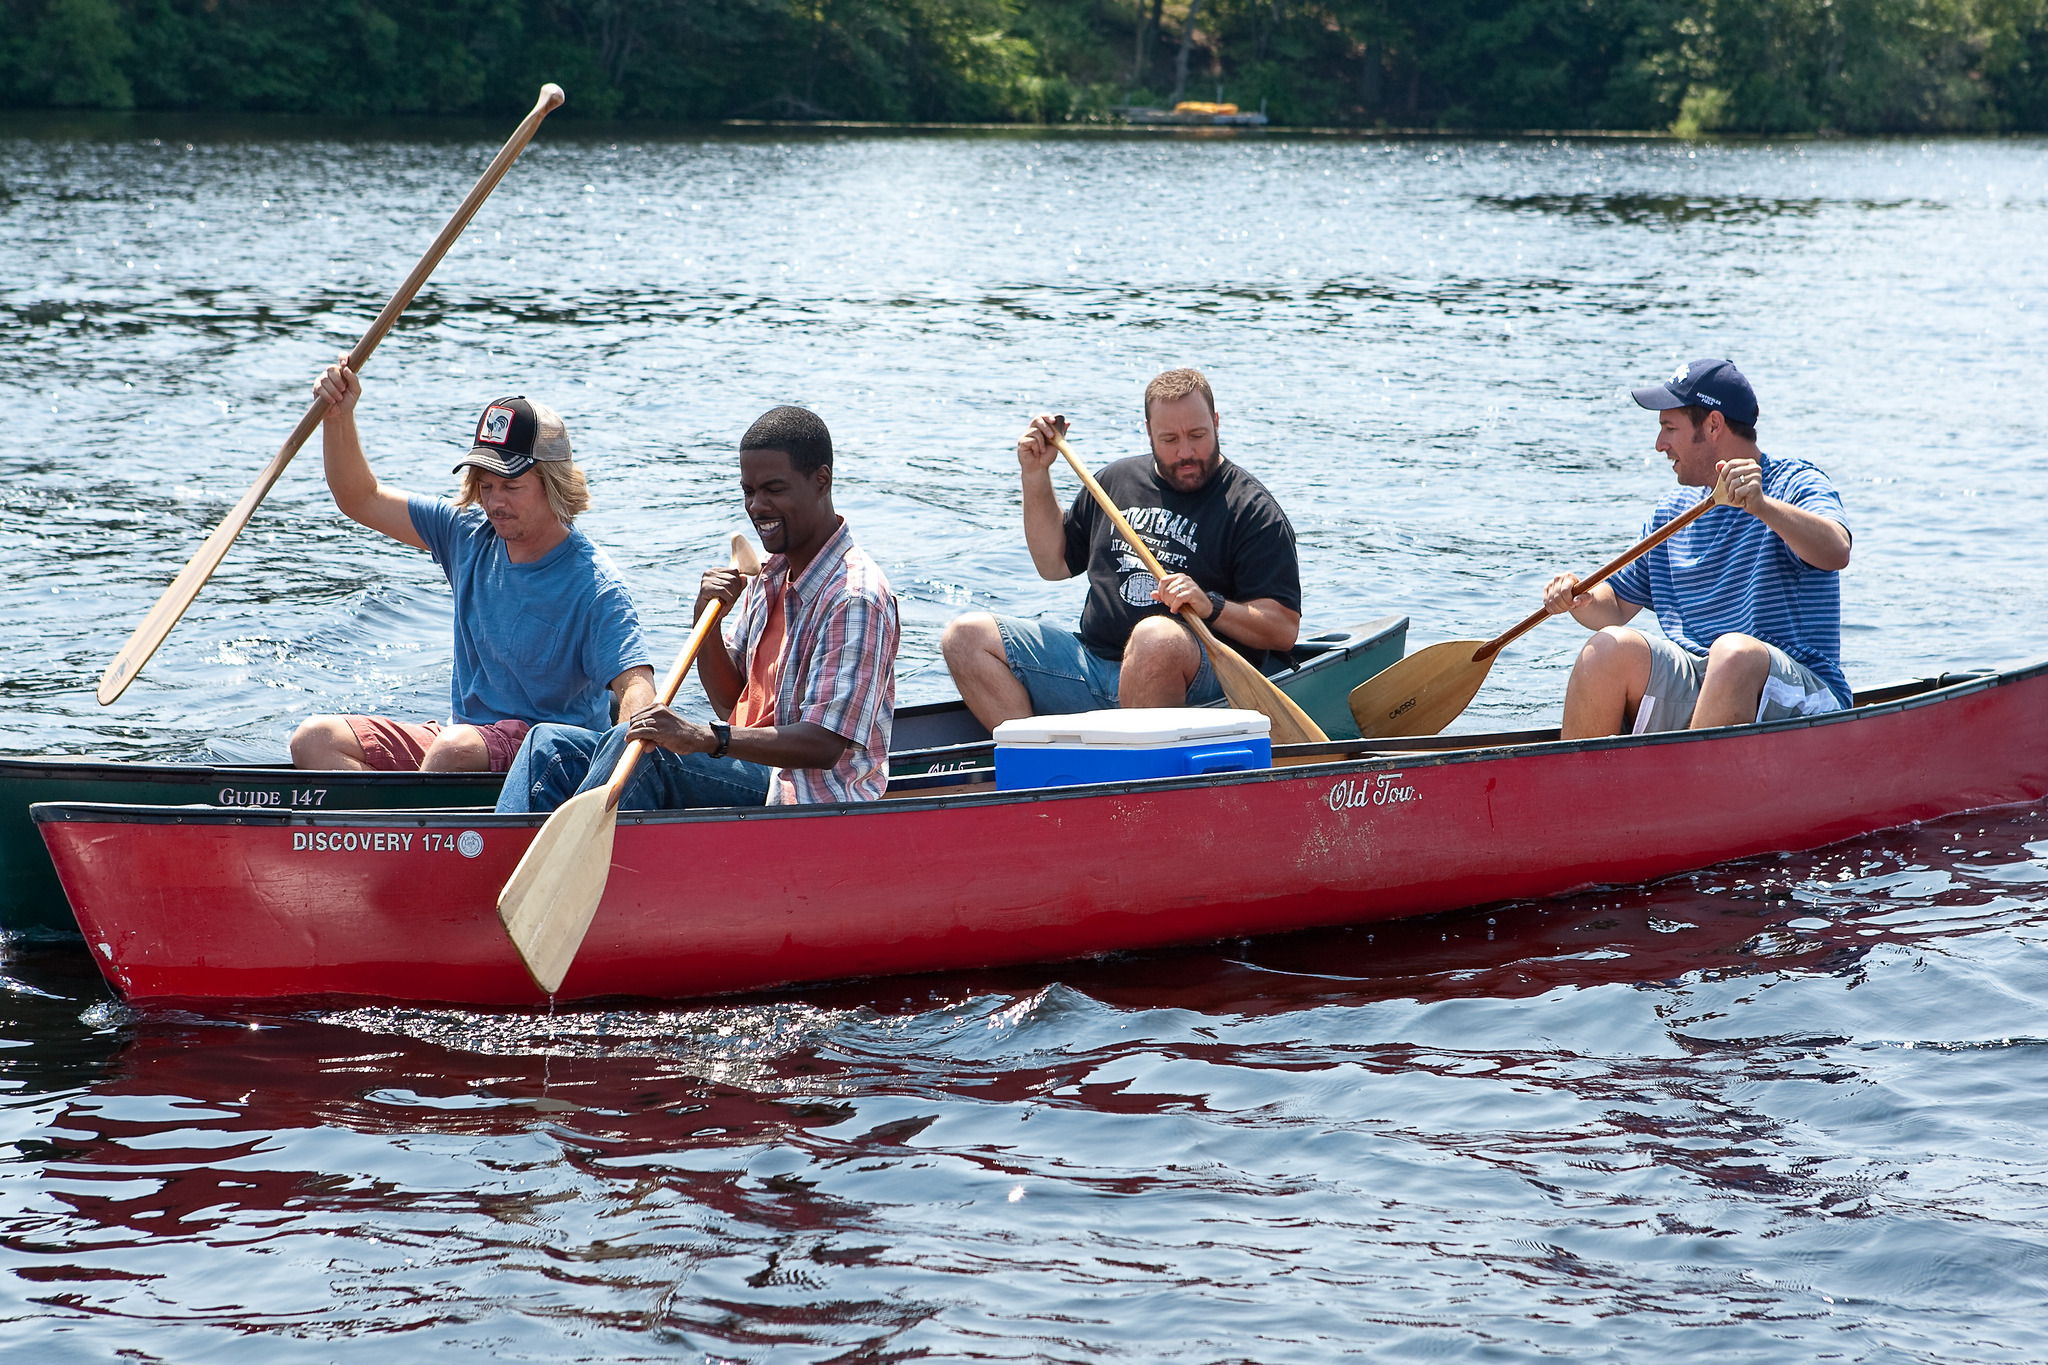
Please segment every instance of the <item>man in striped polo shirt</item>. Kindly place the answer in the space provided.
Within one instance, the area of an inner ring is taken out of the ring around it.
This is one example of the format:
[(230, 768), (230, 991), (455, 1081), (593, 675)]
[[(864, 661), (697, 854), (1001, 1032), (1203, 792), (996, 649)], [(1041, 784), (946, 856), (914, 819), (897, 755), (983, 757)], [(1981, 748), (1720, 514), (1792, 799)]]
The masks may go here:
[[(1545, 588), (1544, 604), (1552, 614), (1567, 611), (1595, 633), (1579, 654), (1568, 685), (1561, 734), (1566, 739), (1728, 725), (1822, 713), (1850, 707), (1853, 697), (1840, 665), (1840, 571), (1849, 564), (1852, 540), (1838, 492), (1823, 472), (1803, 459), (1768, 457), (1756, 444), (1757, 401), (1749, 383), (1729, 360), (1700, 360), (1662, 384), (1634, 390), (1635, 400), (1660, 418), (1656, 449), (1670, 459), (1680, 487), (1658, 503), (1644, 529), (1645, 536), (1697, 503), (1696, 489), (1717, 490), (1724, 502), (1589, 592), (1580, 593), (1575, 575), (1557, 574)], [(1655, 612), (1662, 636), (1651, 636), (1626, 625), (1645, 606)]]
[(622, 795), (621, 808), (636, 810), (877, 800), (886, 791), (899, 629), (897, 606), (882, 572), (853, 541), (845, 520), (832, 509), (832, 442), (824, 422), (807, 409), (776, 407), (754, 423), (740, 443), (740, 479), (746, 510), (768, 555), (759, 578), (749, 579), (726, 566), (705, 571), (693, 615), (699, 618), (714, 598), (726, 606), (723, 647), (711, 642), (698, 653), (697, 672), (718, 720), (696, 721), (667, 706), (648, 706), (605, 734), (563, 726), (536, 726), (512, 764), (498, 802), (498, 811), (552, 811), (573, 794), (606, 784), (628, 741), (650, 744)]

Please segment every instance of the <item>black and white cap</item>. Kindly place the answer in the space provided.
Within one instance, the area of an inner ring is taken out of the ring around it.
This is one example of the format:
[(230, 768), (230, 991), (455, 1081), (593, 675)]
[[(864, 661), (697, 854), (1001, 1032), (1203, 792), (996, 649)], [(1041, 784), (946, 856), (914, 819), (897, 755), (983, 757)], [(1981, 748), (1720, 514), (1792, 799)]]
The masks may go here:
[(562, 419), (550, 408), (521, 396), (496, 399), (484, 409), (475, 427), (472, 450), (454, 468), (474, 467), (512, 479), (530, 470), (537, 461), (567, 462), (572, 459), (570, 442)]

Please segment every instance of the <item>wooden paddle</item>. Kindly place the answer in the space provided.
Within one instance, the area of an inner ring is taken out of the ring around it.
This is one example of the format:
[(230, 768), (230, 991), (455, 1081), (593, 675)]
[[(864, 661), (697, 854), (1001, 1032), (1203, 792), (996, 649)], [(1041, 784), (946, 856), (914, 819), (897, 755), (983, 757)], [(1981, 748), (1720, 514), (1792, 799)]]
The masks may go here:
[[(1270, 719), (1272, 744), (1325, 743), (1328, 738), (1284, 692), (1211, 632), (1205, 621), (1189, 612), (1183, 615), (1207, 651), (1215, 674), (1232, 707), (1261, 712)], [(1158, 582), (1168, 575), (1142, 538), (1131, 527), (1105, 491), (1075, 455), (1063, 436), (1054, 436), (1054, 443), (1123, 539)]]
[[(1349, 695), (1349, 706), (1363, 738), (1435, 735), (1463, 712), (1480, 689), (1501, 649), (1552, 615), (1541, 608), (1492, 641), (1460, 640), (1437, 643), (1410, 655), (1356, 686)], [(1717, 490), (1579, 583), (1579, 593), (1587, 591), (1697, 519), (1719, 501)]]
[[(556, 993), (584, 938), (607, 884), (619, 802), (646, 745), (637, 739), (626, 746), (606, 786), (577, 794), (553, 812), (528, 848), (498, 898), (499, 917), (536, 984), (548, 995)], [(698, 621), (658, 695), (658, 704), (670, 705), (705, 640), (710, 637), (724, 605), (714, 599)], [(732, 537), (732, 567), (753, 577), (762, 571), (757, 553), (742, 535)]]
[[(247, 491), (158, 600), (104, 672), (96, 690), (97, 701), (104, 707), (119, 698), (178, 622), (299, 449), (319, 425), (329, 404), (317, 396), (286, 440)], [(551, 83), (543, 85), (537, 102), (481, 176), (426, 252), (349, 355), (350, 368), (359, 371), (511, 166), (547, 114), (565, 102), (562, 88)]]

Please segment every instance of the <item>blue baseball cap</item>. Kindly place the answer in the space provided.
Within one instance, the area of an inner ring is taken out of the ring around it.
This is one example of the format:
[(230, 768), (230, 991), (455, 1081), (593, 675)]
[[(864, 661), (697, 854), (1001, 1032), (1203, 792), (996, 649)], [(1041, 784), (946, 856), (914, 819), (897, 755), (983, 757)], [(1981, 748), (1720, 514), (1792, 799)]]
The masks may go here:
[(1698, 406), (1721, 412), (1728, 420), (1753, 425), (1758, 420), (1759, 406), (1750, 384), (1730, 360), (1703, 359), (1694, 362), (1662, 384), (1633, 390), (1634, 400), (1645, 409), (1662, 410)]

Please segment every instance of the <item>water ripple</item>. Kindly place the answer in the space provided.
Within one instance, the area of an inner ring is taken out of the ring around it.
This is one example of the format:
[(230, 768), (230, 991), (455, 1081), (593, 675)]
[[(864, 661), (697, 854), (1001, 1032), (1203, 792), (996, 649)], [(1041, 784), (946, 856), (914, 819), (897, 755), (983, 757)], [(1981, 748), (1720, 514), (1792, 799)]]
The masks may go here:
[[(2037, 1361), (2048, 1357), (2048, 1161), (2036, 1104), (2048, 1062), (2048, 824), (2016, 807), (1639, 886), (1389, 924), (1025, 969), (862, 983), (697, 1005), (496, 1013), (390, 1007), (142, 1013), (114, 1005), (80, 953), (0, 942), (0, 1350), (31, 1359), (363, 1360), (484, 1349), (524, 1359), (1640, 1359)], [(945, 694), (937, 630), (968, 606), (1072, 614), (1079, 590), (1036, 580), (1017, 537), (1010, 433), (1032, 408), (1067, 411), (1090, 455), (1134, 450), (1142, 379), (1193, 360), (1218, 383), (1226, 447), (1274, 489), (1300, 528), (1312, 627), (1410, 613), (1416, 641), (1496, 632), (1525, 614), (1549, 571), (1608, 559), (1669, 479), (1625, 390), (1699, 352), (1738, 355), (1762, 391), (1772, 450), (1813, 456), (1842, 484), (1858, 538), (1844, 597), (1848, 672), (1860, 684), (2048, 654), (2030, 382), (2042, 346), (2047, 194), (2039, 140), (1770, 144), (736, 137), (585, 130), (535, 145), (370, 365), (363, 430), (387, 478), (439, 490), (479, 399), (537, 384), (566, 416), (598, 497), (587, 524), (628, 573), (655, 639), (680, 639), (697, 570), (736, 523), (731, 441), (770, 402), (815, 403), (840, 441), (842, 504), (903, 595), (905, 702)], [(145, 677), (113, 711), (88, 700), (105, 658), (298, 417), (313, 369), (356, 336), (493, 144), (468, 132), (413, 138), (142, 118), (0, 139), (0, 382), (14, 419), (0, 453), (7, 738), (14, 750), (265, 758), (309, 709), (438, 710), (446, 687), (447, 594), (432, 566), (344, 524), (302, 456)], [(1554, 718), (1577, 632), (1555, 624), (1510, 650), (1463, 726)]]

